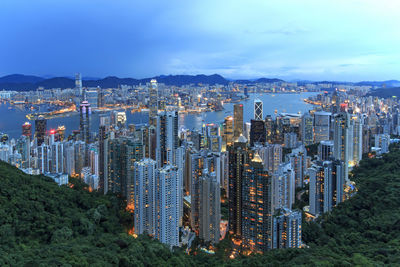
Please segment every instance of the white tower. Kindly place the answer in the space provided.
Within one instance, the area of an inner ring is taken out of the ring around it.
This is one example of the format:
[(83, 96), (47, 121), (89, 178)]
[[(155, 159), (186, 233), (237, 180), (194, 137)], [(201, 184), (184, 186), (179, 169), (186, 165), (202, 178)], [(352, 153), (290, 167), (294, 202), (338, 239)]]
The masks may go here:
[(258, 98), (254, 100), (254, 119), (257, 120), (263, 120), (263, 102), (259, 99)]

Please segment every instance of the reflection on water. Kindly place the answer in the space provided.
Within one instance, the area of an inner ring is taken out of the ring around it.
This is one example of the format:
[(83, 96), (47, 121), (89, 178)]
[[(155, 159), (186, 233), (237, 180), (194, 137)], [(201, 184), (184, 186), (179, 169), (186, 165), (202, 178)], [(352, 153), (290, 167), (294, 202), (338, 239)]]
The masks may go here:
[[(312, 105), (306, 103), (302, 100), (318, 93), (302, 93), (300, 94), (250, 94), (249, 98), (241, 102), (244, 106), (244, 121), (247, 122), (253, 117), (253, 102), (256, 97), (263, 101), (263, 116), (270, 115), (276, 117), (275, 110), (279, 113), (283, 112), (296, 113), (300, 112), (303, 113), (312, 108)], [(0, 104), (0, 131), (9, 134), (11, 138), (18, 138), (21, 134), (22, 124), (27, 121), (26, 116), (30, 111), (19, 107), (18, 109), (14, 108), (9, 109), (9, 104)], [(225, 117), (233, 114), (233, 103), (228, 103), (224, 105), (225, 110), (216, 112), (209, 112), (198, 114), (179, 114), (179, 122), (180, 128), (184, 127), (188, 129), (200, 129), (204, 123), (222, 123)], [(68, 117), (56, 118), (47, 121), (48, 130), (57, 128), (60, 124), (66, 126), (66, 134), (69, 135), (74, 130), (79, 129), (79, 113)], [(135, 113), (127, 112), (127, 124), (143, 124), (148, 122), (148, 112)], [(99, 114), (95, 113), (91, 117), (91, 131), (97, 132), (99, 125)], [(34, 132), (34, 122), (31, 121), (33, 130)]]

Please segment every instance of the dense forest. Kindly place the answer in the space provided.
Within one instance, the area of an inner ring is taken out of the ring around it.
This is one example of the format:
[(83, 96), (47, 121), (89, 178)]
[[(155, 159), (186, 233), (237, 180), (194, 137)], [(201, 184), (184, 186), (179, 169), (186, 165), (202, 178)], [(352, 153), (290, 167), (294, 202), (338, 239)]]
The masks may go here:
[(135, 238), (127, 234), (127, 227), (131, 220), (130, 214), (126, 212), (124, 201), (113, 195), (102, 195), (88, 192), (81, 182), (73, 179), (70, 186), (58, 186), (50, 179), (43, 176), (30, 176), (5, 163), (0, 162), (0, 266), (116, 266), (231, 266), (326, 265), (338, 266), (353, 265), (367, 266), (399, 264), (400, 258), (400, 150), (394, 149), (380, 158), (362, 160), (359, 167), (354, 170), (351, 179), (356, 182), (358, 193), (349, 200), (341, 204), (331, 212), (321, 217), (315, 222), (303, 224), (303, 239), (309, 248), (299, 249), (276, 250), (260, 255), (243, 256), (232, 260), (228, 259), (229, 251), (229, 240), (224, 240), (219, 244), (215, 256), (198, 251), (192, 255), (185, 254), (183, 248), (173, 250), (145, 236)]

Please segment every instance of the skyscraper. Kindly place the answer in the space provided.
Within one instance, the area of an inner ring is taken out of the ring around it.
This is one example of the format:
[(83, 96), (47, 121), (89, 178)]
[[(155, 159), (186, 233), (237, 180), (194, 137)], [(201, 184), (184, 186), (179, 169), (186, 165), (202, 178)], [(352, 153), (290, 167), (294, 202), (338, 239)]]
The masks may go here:
[(253, 251), (262, 252), (272, 248), (272, 180), (268, 172), (264, 167), (262, 160), (258, 154), (256, 153), (250, 163), (245, 165), (242, 183), (242, 226), (242, 238), (244, 245)]
[(200, 186), (200, 207), (199, 214), (200, 212), (199, 229), (199, 237), (207, 242), (209, 241), (215, 244), (219, 242), (220, 234), (220, 220), (221, 216), (220, 209), (221, 202), (220, 195), (220, 184), (217, 180), (216, 172), (209, 173), (208, 169), (199, 180)]
[(30, 138), (32, 137), (32, 126), (29, 122), (25, 122), (22, 126), (22, 135)]
[(99, 189), (105, 193), (109, 190), (105, 187), (105, 182), (107, 178), (108, 174), (107, 169), (108, 171), (107, 165), (108, 159), (107, 154), (108, 156), (108, 143), (107, 138), (108, 138), (107, 134), (109, 127), (110, 123), (109, 118), (108, 116), (100, 116), (99, 137)]
[(151, 126), (152, 124), (155, 128), (156, 126), (156, 119), (158, 111), (158, 88), (157, 81), (154, 79), (153, 78), (150, 82), (149, 91), (149, 120)]
[(302, 130), (301, 135), (303, 144), (306, 146), (313, 144), (314, 140), (314, 119), (309, 113), (305, 113), (302, 117), (301, 128)]
[(172, 246), (179, 246), (179, 228), (180, 200), (183, 196), (179, 185), (182, 183), (178, 180), (182, 177), (179, 173), (181, 170), (171, 165), (166, 165), (157, 171), (156, 180), (156, 218), (155, 237), (162, 243)]
[(81, 75), (80, 73), (76, 73), (75, 78), (75, 89), (77, 94), (81, 97), (81, 101), (85, 100), (82, 89), (82, 82)]
[(229, 223), (229, 231), (236, 237), (240, 237), (242, 234), (242, 186), (243, 174), (245, 166), (247, 166), (250, 157), (247, 145), (247, 141), (244, 136), (240, 136), (236, 142), (232, 145), (228, 146), (229, 156)]
[(230, 145), (233, 144), (234, 139), (233, 136), (233, 126), (234, 128), (233, 121), (233, 117), (231, 116), (229, 116), (225, 118), (224, 123), (224, 136), (223, 136), (225, 148)]
[(348, 174), (349, 170), (348, 170), (351, 157), (353, 150), (353, 142), (352, 138), (353, 134), (353, 128), (351, 123), (350, 118), (348, 113), (342, 112), (334, 116), (334, 144), (333, 155), (335, 159), (343, 161), (345, 165), (345, 180), (348, 181)]
[(171, 112), (164, 112), (157, 116), (157, 134), (156, 132), (157, 140), (156, 156), (158, 168), (161, 168), (165, 165), (175, 165), (175, 149), (179, 146), (178, 131), (178, 115), (176, 111)]
[[(81, 140), (88, 144), (90, 143), (90, 118), (91, 110), (90, 105), (87, 101), (83, 101), (80, 105), (80, 132)], [(85, 166), (88, 166), (89, 162), (87, 149), (86, 148), (85, 157)]]
[(301, 235), (302, 237), (301, 229), (302, 219), (302, 215), (300, 211), (293, 211), (289, 209), (284, 208), (276, 211), (276, 212), (273, 218), (273, 249), (286, 248), (300, 248), (302, 244)]
[(250, 139), (250, 145), (251, 147), (255, 145), (257, 143), (261, 144), (265, 144), (266, 140), (266, 133), (265, 124), (263, 120), (251, 120)]
[(243, 104), (235, 104), (234, 107), (234, 139), (239, 138), (239, 136), (243, 134)]
[(324, 140), (329, 140), (330, 125), (331, 113), (329, 112), (320, 111), (314, 113), (314, 142), (316, 143), (320, 142)]
[(254, 120), (257, 120), (262, 121), (263, 119), (263, 102), (259, 99), (258, 98), (254, 100)]
[(37, 140), (37, 146), (41, 146), (41, 144), (43, 144), (45, 140), (47, 127), (47, 123), (46, 119), (42, 116), (39, 116), (39, 118), (35, 120), (35, 137)]
[(321, 141), (318, 147), (318, 155), (320, 160), (322, 161), (326, 161), (331, 160), (332, 156), (333, 158), (333, 153), (334, 145), (333, 140), (327, 140), (325, 141)]
[(141, 234), (146, 233), (153, 236), (155, 235), (155, 231), (156, 223), (155, 225), (156, 215), (156, 161), (146, 158), (139, 161), (135, 162), (134, 179), (134, 185), (135, 209), (134, 213), (135, 231), (136, 234)]

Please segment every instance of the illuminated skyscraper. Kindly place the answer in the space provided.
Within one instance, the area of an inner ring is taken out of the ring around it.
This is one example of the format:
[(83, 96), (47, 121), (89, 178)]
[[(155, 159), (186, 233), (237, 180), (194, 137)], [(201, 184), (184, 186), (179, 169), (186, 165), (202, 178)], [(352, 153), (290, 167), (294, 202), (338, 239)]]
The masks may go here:
[[(88, 144), (90, 143), (90, 118), (91, 110), (90, 105), (87, 101), (83, 101), (80, 105), (80, 134), (81, 140)], [(85, 149), (85, 158), (84, 162), (85, 166), (89, 166), (89, 162), (88, 149)]]
[(134, 187), (135, 209), (134, 213), (135, 229), (135, 234), (141, 234), (146, 233), (153, 236), (155, 235), (156, 205), (156, 161), (147, 158), (135, 163), (134, 174)]
[(243, 104), (235, 104), (234, 107), (234, 139), (239, 138), (239, 136), (243, 134)]
[(22, 135), (30, 138), (32, 137), (32, 126), (29, 122), (25, 122), (22, 126)]
[(348, 113), (342, 112), (335, 115), (334, 120), (334, 144), (333, 155), (336, 160), (340, 160), (344, 162), (345, 166), (345, 180), (348, 181), (349, 166), (350, 160), (353, 158), (349, 156), (351, 156), (353, 151), (353, 129), (350, 118)]
[(306, 113), (302, 116), (301, 129), (302, 130), (301, 135), (303, 144), (306, 146), (313, 144), (314, 140), (314, 118), (308, 113)]
[(156, 216), (155, 237), (161, 242), (173, 246), (179, 246), (179, 224), (180, 206), (182, 195), (180, 184), (182, 183), (178, 180), (183, 176), (179, 174), (182, 170), (170, 165), (166, 165), (162, 168), (158, 169), (156, 177), (156, 190), (155, 195), (156, 201)]
[(75, 78), (75, 88), (77, 92), (81, 98), (82, 101), (85, 100), (83, 93), (85, 93), (82, 90), (82, 82), (81, 75), (80, 73), (76, 73)]
[(158, 88), (157, 81), (154, 79), (153, 78), (150, 82), (149, 93), (149, 119), (150, 125), (152, 125), (156, 127), (156, 119), (158, 111)]
[(109, 127), (110, 123), (109, 118), (110, 117), (102, 115), (104, 116), (100, 116), (99, 137), (99, 187), (100, 191), (107, 192), (108, 188), (105, 188), (105, 182), (107, 178), (108, 174), (108, 170), (107, 165), (108, 160), (107, 154), (108, 156), (108, 143), (107, 138), (108, 138), (107, 134)]
[(255, 145), (256, 143), (261, 144), (265, 144), (266, 140), (266, 133), (265, 124), (263, 120), (251, 120), (250, 139), (250, 145), (251, 147)]
[(245, 165), (242, 183), (242, 234), (242, 238), (244, 245), (253, 251), (262, 252), (272, 248), (272, 180), (268, 172), (264, 167), (263, 162), (259, 155), (256, 153), (250, 163)]
[(46, 135), (47, 127), (47, 123), (46, 119), (42, 116), (39, 116), (39, 118), (35, 120), (35, 137), (37, 140), (37, 146), (39, 146), (44, 143)]
[(293, 211), (287, 208), (283, 208), (276, 211), (275, 215), (273, 217), (273, 249), (286, 248), (300, 248), (302, 244), (301, 236), (302, 236), (301, 230), (302, 220), (302, 215), (301, 211)]
[(176, 111), (171, 112), (164, 112), (157, 116), (157, 133), (156, 131), (157, 141), (156, 157), (158, 168), (162, 168), (165, 165), (175, 165), (175, 151), (179, 145), (178, 132), (178, 115)]
[(262, 121), (263, 119), (263, 102), (259, 99), (258, 98), (254, 100), (254, 120), (258, 120)]
[(224, 123), (224, 136), (223, 136), (225, 148), (226, 147), (230, 145), (233, 144), (234, 139), (233, 136), (233, 117), (231, 116), (229, 116), (225, 118)]
[(331, 113), (322, 111), (320, 111), (314, 113), (314, 142), (316, 143), (320, 142), (324, 140), (329, 140), (330, 122), (331, 117)]
[(228, 146), (229, 156), (229, 212), (229, 229), (230, 233), (239, 238), (242, 234), (242, 182), (243, 178), (244, 168), (248, 165), (250, 157), (246, 139), (244, 136), (240, 136), (236, 142), (232, 145)]
[(199, 227), (199, 237), (207, 242), (209, 241), (214, 244), (219, 242), (220, 234), (220, 221), (221, 217), (220, 208), (221, 203), (220, 192), (220, 184), (217, 180), (216, 172), (210, 173), (207, 170), (200, 179), (199, 184), (200, 182), (200, 207), (199, 214), (200, 212)]

